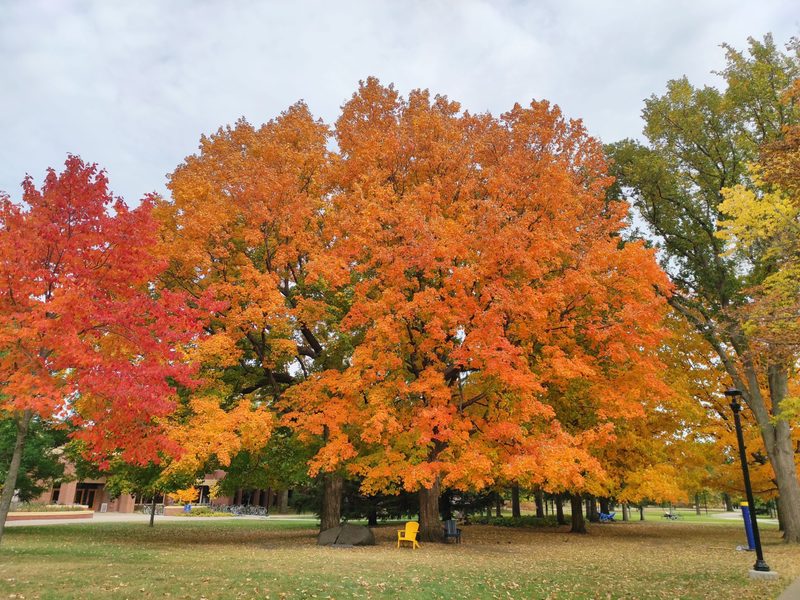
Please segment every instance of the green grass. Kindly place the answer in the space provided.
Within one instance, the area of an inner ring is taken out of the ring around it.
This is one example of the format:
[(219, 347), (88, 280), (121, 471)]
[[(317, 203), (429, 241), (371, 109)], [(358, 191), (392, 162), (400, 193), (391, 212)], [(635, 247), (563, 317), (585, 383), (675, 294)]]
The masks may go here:
[(773, 598), (800, 573), (800, 549), (783, 545), (774, 529), (763, 532), (767, 562), (783, 576), (779, 582), (750, 581), (746, 574), (754, 559), (751, 553), (736, 552), (735, 546), (744, 542), (739, 523), (711, 527), (694, 523), (648, 521), (591, 526), (589, 535), (569, 535), (564, 528), (520, 529), (476, 525), (464, 527), (464, 545), (423, 544), (420, 550), (394, 548), (395, 526), (377, 528), (378, 547), (343, 549), (320, 548), (315, 545), (315, 532), (306, 522), (235, 519), (199, 521), (189, 519), (179, 522), (161, 522), (153, 530), (140, 523), (10, 527), (0, 549), (0, 598), (80, 599), (168, 598), (217, 599), (262, 598), (479, 598), (735, 598), (739, 600)]

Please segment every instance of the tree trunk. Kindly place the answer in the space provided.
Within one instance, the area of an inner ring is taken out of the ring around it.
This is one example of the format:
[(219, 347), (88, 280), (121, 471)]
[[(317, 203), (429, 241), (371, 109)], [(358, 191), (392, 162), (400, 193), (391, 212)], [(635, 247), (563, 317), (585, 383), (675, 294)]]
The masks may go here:
[(570, 533), (581, 533), (585, 534), (587, 532), (585, 522), (583, 517), (582, 508), (583, 503), (580, 495), (574, 494), (570, 495), (571, 509), (571, 526)]
[(511, 489), (512, 509), (512, 517), (517, 518), (521, 518), (520, 495), (520, 490), (518, 485), (513, 485)]
[(563, 494), (557, 494), (555, 498), (556, 513), (556, 517), (558, 525), (565, 525), (566, 523), (563, 510)]
[(439, 504), (439, 510), (443, 520), (449, 520), (453, 519), (452, 502), (452, 490), (447, 490), (440, 495)]
[(7, 517), (10, 510), (10, 506), (16, 489), (17, 480), (20, 469), (25, 440), (33, 414), (31, 410), (25, 410), (16, 418), (17, 432), (15, 444), (5, 481), (0, 496), (0, 542), (2, 542), (3, 535)]
[(378, 525), (377, 509), (373, 503), (368, 512), (368, 526), (374, 527)]
[(501, 495), (499, 492), (495, 492), (495, 516), (499, 518), (502, 517), (502, 512), (503, 500)]
[(153, 496), (151, 502), (150, 512), (149, 527), (154, 527), (154, 520), (156, 509), (156, 494), (157, 493), (153, 492)]
[(599, 500), (600, 506), (600, 511), (605, 514), (609, 514), (610, 512), (610, 503), (608, 498), (602, 498), (602, 496)]
[(696, 515), (700, 516), (701, 514), (700, 499), (700, 494), (698, 491), (695, 495), (695, 505)]
[(544, 505), (543, 492), (537, 487), (534, 491), (535, 504), (536, 510), (536, 518), (545, 518), (544, 509)]
[(781, 404), (788, 392), (788, 371), (783, 365), (769, 365), (767, 370), (771, 408), (771, 414), (760, 390), (758, 373), (752, 359), (746, 338), (742, 332), (730, 339), (741, 362), (747, 385), (741, 379), (734, 365), (730, 362), (730, 358), (720, 355), (726, 368), (734, 383), (741, 391), (757, 422), (771, 464), (782, 503), (784, 526), (784, 542), (800, 543), (800, 482), (798, 482), (791, 432), (788, 422), (780, 418)]
[(623, 521), (627, 522), (628, 521), (630, 520), (630, 510), (629, 506), (627, 502), (626, 502), (622, 504)]
[(784, 526), (783, 517), (782, 505), (779, 496), (776, 502), (776, 509), (778, 524), (779, 531), (784, 532), (785, 530)]
[(763, 437), (772, 438), (765, 445), (775, 474), (779, 490), (784, 529), (784, 542), (800, 543), (800, 489), (794, 457), (794, 447), (788, 422), (780, 417), (781, 403), (788, 394), (788, 374), (786, 369), (772, 364), (768, 369), (768, 377), (773, 416), (779, 418), (775, 421), (770, 420), (764, 425), (759, 421)]
[(644, 505), (642, 504), (639, 505), (640, 521), (644, 521), (645, 520)]
[(590, 522), (599, 522), (599, 514), (597, 508), (597, 501), (594, 497), (590, 497), (587, 502), (588, 506), (587, 515)]
[(419, 497), (419, 519), (420, 523), (419, 534), (419, 539), (422, 541), (435, 542), (444, 541), (443, 530), (439, 514), (440, 480), (437, 478), (431, 488), (421, 488), (418, 493)]
[(288, 511), (288, 490), (282, 490), (278, 492), (278, 501), (277, 514), (286, 514)]
[(730, 512), (734, 511), (731, 498), (729, 494), (725, 493), (723, 493), (723, 499), (725, 507), (726, 512)]
[(338, 473), (325, 473), (323, 476), (323, 483), (324, 487), (322, 505), (320, 530), (322, 531), (339, 526), (341, 519), (341, 507), (343, 479)]

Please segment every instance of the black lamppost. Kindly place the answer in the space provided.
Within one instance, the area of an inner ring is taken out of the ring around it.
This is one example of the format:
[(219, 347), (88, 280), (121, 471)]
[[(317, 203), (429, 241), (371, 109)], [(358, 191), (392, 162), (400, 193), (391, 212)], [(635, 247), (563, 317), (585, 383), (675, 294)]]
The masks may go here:
[(764, 560), (755, 511), (755, 504), (751, 486), (747, 461), (745, 445), (740, 420), (740, 412), (742, 407), (738, 400), (742, 393), (739, 389), (728, 389), (723, 393), (732, 400), (730, 406), (733, 412), (745, 487), (754, 539), (757, 559), (753, 567), (755, 571), (769, 572), (770, 568)]

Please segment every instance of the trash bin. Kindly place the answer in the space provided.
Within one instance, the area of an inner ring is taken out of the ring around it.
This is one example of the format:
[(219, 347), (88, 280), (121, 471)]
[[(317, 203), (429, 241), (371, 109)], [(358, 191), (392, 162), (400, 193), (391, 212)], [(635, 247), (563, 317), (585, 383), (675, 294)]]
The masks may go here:
[(748, 543), (748, 550), (752, 551), (755, 550), (755, 544), (753, 531), (751, 519), (749, 510), (749, 506), (747, 502), (741, 502), (741, 509), (743, 517), (746, 535)]

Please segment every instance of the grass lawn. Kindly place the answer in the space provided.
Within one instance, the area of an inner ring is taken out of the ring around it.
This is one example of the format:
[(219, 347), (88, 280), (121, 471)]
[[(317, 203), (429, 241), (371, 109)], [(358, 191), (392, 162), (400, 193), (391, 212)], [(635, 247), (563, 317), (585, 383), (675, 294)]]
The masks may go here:
[(735, 546), (744, 542), (740, 523), (714, 526), (687, 522), (639, 521), (592, 526), (587, 536), (568, 535), (564, 529), (528, 530), (483, 526), (464, 527), (464, 545), (423, 544), (420, 550), (394, 548), (395, 526), (377, 528), (378, 547), (339, 549), (315, 547), (315, 531), (301, 521), (284, 521), (220, 519), (201, 521), (188, 519), (184, 522), (163, 522), (150, 529), (139, 523), (17, 527), (7, 529), (0, 553), (0, 599), (188, 598), (195, 599), (294, 598), (629, 598), (734, 598), (738, 600), (775, 598), (800, 572), (800, 549), (783, 545), (774, 527), (763, 531), (767, 563), (783, 577), (777, 582), (750, 581), (746, 575), (754, 560), (753, 553), (737, 552)]

